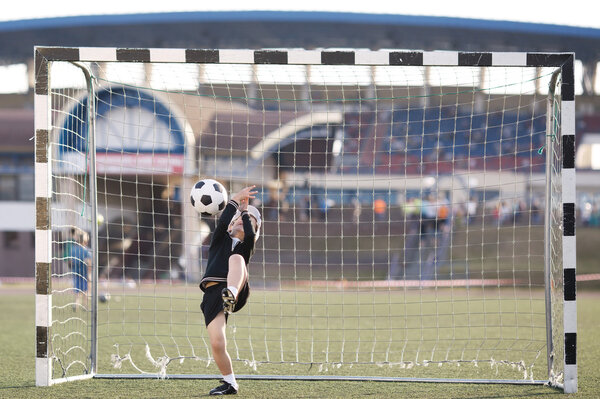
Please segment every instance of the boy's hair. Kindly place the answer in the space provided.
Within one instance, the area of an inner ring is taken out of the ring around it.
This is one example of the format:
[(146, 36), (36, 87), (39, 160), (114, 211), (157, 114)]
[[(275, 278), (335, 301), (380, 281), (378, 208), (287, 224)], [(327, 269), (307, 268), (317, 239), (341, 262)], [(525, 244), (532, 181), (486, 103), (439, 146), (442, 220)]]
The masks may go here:
[(247, 209), (249, 216), (251, 216), (255, 218), (256, 222), (255, 241), (259, 238), (260, 230), (262, 223), (261, 215), (258, 209), (252, 205), (248, 205)]

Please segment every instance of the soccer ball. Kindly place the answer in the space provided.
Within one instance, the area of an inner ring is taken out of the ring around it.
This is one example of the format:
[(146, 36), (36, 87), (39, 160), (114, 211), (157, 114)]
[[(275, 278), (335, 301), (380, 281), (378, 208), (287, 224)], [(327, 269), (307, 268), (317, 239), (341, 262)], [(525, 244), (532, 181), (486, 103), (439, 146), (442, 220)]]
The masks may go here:
[(223, 210), (228, 200), (228, 195), (224, 186), (215, 180), (211, 179), (203, 179), (195, 184), (191, 191), (191, 203), (195, 210), (202, 215), (207, 216), (214, 215)]
[(109, 301), (111, 297), (110, 293), (101, 293), (98, 298), (101, 303), (105, 303)]

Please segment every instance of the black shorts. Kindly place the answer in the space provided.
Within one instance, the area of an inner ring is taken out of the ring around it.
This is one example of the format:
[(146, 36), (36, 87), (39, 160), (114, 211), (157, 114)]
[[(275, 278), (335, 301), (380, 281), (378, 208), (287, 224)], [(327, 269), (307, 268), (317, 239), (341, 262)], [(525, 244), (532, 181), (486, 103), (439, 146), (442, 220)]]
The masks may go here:
[[(224, 282), (220, 282), (217, 284), (209, 287), (205, 289), (203, 298), (200, 306), (205, 319), (205, 325), (208, 326), (217, 316), (221, 312), (223, 312), (223, 307), (222, 290), (228, 285)], [(237, 295), (237, 301), (233, 311), (236, 312), (242, 309), (245, 305), (249, 296), (249, 285), (247, 281)], [(224, 314), (227, 322), (228, 315)]]

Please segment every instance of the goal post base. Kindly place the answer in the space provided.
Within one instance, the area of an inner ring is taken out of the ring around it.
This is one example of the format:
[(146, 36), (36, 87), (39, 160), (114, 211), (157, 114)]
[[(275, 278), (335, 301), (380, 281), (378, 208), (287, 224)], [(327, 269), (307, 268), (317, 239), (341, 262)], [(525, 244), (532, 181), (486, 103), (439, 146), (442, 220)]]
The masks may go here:
[(97, 377), (93, 374), (84, 374), (82, 375), (78, 375), (67, 377), (51, 379), (49, 385), (54, 385), (69, 382), (79, 381), (91, 379)]
[[(544, 380), (506, 380), (484, 379), (457, 379), (435, 378), (419, 378), (397, 377), (367, 376), (335, 376), (293, 375), (236, 375), (236, 379), (241, 380), (268, 380), (291, 381), (361, 381), (384, 382), (411, 382), (434, 383), (497, 384), (532, 385), (549, 385), (548, 381)], [(201, 380), (218, 379), (223, 378), (219, 375), (192, 375), (178, 374), (168, 375), (161, 377), (157, 374), (98, 374), (93, 377), (99, 379), (196, 379)]]

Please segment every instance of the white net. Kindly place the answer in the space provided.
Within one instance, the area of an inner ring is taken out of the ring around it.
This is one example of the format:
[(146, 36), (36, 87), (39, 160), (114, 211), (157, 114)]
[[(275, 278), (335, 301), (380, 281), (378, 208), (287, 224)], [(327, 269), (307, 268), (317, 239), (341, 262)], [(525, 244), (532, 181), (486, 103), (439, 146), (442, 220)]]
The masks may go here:
[(51, 78), (64, 74), (77, 77), (63, 85), (58, 84), (52, 90), (51, 121), (55, 129), (50, 141), (51, 154), (49, 162), (52, 173), (52, 204), (50, 217), (52, 234), (52, 267), (51, 271), (52, 315), (50, 347), (53, 364), (53, 378), (61, 378), (90, 373), (92, 301), (90, 297), (91, 281), (90, 267), (91, 263), (91, 242), (88, 237), (91, 231), (92, 217), (90, 195), (90, 176), (88, 172), (91, 156), (89, 143), (85, 127), (87, 123), (87, 114), (81, 101), (85, 94), (86, 82), (80, 70), (70, 64), (57, 63), (52, 71)]
[[(258, 248), (249, 265), (251, 295), (247, 307), (228, 320), (228, 346), (237, 374), (390, 376), (394, 377), (529, 380), (546, 378), (546, 324), (544, 294), (544, 211), (547, 84), (552, 70), (515, 67), (383, 67), (210, 64), (154, 64), (102, 62), (90, 64), (94, 87), (97, 186), (98, 232), (98, 372), (102, 374), (217, 374), (200, 309), (199, 279), (203, 275), (213, 218), (199, 218), (189, 203), (189, 191), (195, 182), (204, 177), (220, 180), (231, 193), (255, 183), (260, 191), (256, 203), (265, 220)], [(55, 254), (64, 253), (71, 228), (91, 232), (91, 217), (87, 107), (86, 89), (52, 87), (54, 164), (53, 223)], [(89, 368), (90, 308), (74, 300), (68, 257), (55, 255), (53, 273), (53, 358), (62, 365), (53, 372), (70, 374), (70, 364)]]

